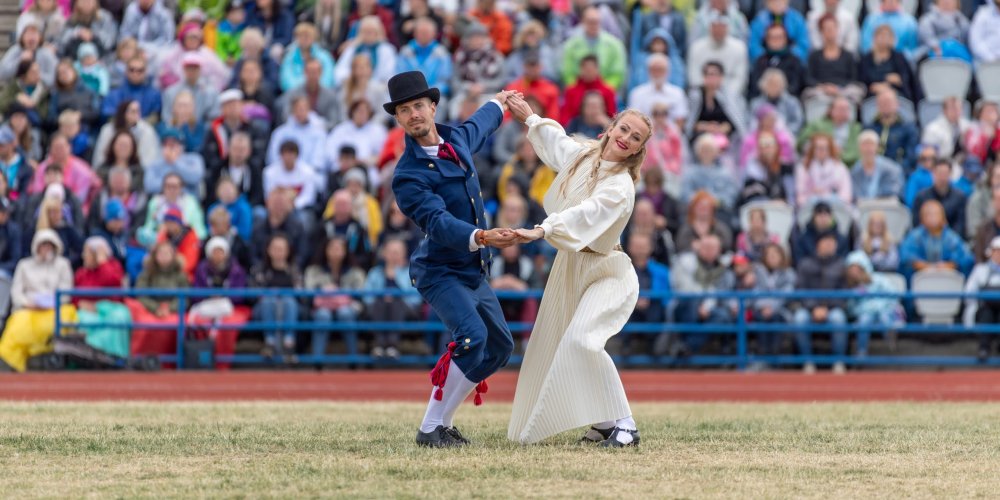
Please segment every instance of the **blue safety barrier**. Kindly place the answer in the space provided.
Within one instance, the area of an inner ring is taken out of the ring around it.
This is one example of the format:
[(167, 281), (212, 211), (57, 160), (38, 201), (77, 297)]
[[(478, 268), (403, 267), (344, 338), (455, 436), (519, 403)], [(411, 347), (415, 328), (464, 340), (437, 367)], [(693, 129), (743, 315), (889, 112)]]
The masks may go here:
[[(804, 327), (793, 324), (760, 323), (746, 320), (747, 303), (762, 298), (779, 298), (791, 302), (807, 299), (857, 299), (854, 291), (809, 291), (756, 293), (752, 292), (718, 292), (699, 294), (687, 294), (667, 292), (643, 292), (639, 296), (662, 301), (717, 299), (737, 302), (736, 322), (727, 324), (679, 323), (628, 323), (622, 333), (645, 335), (675, 334), (680, 335), (735, 335), (735, 349), (731, 354), (701, 355), (678, 357), (643, 355), (618, 356), (614, 360), (621, 365), (643, 367), (675, 367), (718, 366), (745, 369), (753, 363), (761, 362), (770, 365), (796, 365), (809, 362), (822, 366), (839, 362), (847, 365), (866, 366), (1000, 366), (1000, 357), (981, 360), (974, 356), (882, 356), (782, 355), (764, 356), (751, 353), (749, 349), (751, 335), (762, 333), (792, 333), (806, 331), (813, 334), (844, 330), (853, 334), (866, 331), (876, 333), (891, 330), (899, 334), (983, 334), (1000, 335), (1000, 325), (976, 325), (973, 330), (959, 323), (947, 325), (925, 325), (913, 322), (894, 328), (878, 325), (861, 326), (849, 323), (839, 327), (826, 324), (811, 324)], [(67, 297), (92, 298), (176, 297), (178, 301), (178, 320), (176, 324), (149, 324), (87, 323), (84, 327), (104, 327), (175, 330), (178, 348), (175, 355), (160, 356), (161, 361), (177, 363), (178, 369), (183, 366), (183, 344), (189, 328), (186, 317), (192, 299), (218, 297), (253, 299), (268, 296), (289, 296), (307, 299), (323, 296), (351, 296), (356, 298), (417, 295), (399, 290), (369, 291), (337, 291), (274, 289), (129, 289), (74, 289), (56, 291), (56, 304)], [(316, 331), (341, 332), (394, 331), (437, 335), (446, 333), (444, 324), (436, 321), (387, 322), (367, 321), (321, 323), (310, 321), (267, 323), (253, 320), (237, 328), (242, 331)], [(298, 362), (304, 364), (343, 364), (383, 366), (432, 366), (439, 355), (405, 355), (396, 360), (378, 360), (365, 354), (343, 354), (339, 355), (297, 355)], [(868, 294), (869, 297), (890, 297), (905, 301), (919, 299), (968, 299), (1000, 301), (1000, 292), (981, 292), (976, 294), (933, 292)], [(239, 364), (264, 364), (269, 361), (259, 354), (216, 355), (217, 361)], [(499, 300), (541, 298), (541, 289), (521, 292), (496, 291)], [(513, 322), (508, 325), (515, 336), (530, 333), (534, 323)], [(64, 329), (80, 327), (80, 324), (63, 322), (57, 313), (55, 333), (59, 336)], [(522, 357), (514, 355), (509, 362), (518, 365)], [(223, 329), (238, 329), (232, 325), (222, 325)]]

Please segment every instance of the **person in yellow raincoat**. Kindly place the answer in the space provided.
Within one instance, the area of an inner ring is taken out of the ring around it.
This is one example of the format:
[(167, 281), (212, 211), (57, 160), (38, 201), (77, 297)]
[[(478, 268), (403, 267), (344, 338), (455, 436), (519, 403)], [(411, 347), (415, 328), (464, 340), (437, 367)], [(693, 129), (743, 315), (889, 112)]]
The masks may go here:
[[(11, 291), (13, 311), (0, 338), (0, 359), (17, 372), (25, 371), (28, 358), (51, 351), (51, 338), (55, 329), (55, 293), (57, 289), (68, 290), (73, 287), (73, 273), (69, 260), (62, 256), (63, 246), (57, 232), (47, 229), (36, 232), (31, 245), (32, 255), (21, 260), (15, 270)], [(77, 321), (75, 308), (70, 304), (66, 303), (59, 305), (62, 321), (73, 323)], [(68, 297), (63, 297), (63, 301), (68, 301)]]

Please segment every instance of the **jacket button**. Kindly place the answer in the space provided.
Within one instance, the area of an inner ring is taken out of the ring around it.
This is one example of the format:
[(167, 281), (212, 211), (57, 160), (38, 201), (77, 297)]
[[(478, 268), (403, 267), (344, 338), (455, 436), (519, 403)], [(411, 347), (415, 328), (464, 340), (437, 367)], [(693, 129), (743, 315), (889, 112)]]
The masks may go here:
[(434, 164), (433, 163), (430, 163), (429, 162), (428, 167), (433, 169), (434, 168)]
[(412, 278), (411, 283), (414, 287), (416, 285), (416, 281), (417, 280), (413, 279)]

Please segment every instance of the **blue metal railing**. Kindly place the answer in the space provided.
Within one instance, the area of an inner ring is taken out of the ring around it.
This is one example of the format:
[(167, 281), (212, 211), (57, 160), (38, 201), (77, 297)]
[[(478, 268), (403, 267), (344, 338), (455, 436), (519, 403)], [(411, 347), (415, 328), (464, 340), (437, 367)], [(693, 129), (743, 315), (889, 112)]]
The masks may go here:
[[(983, 334), (1000, 335), (1000, 325), (977, 325), (973, 330), (958, 324), (932, 325), (908, 323), (900, 327), (815, 324), (804, 325), (748, 322), (745, 314), (753, 301), (764, 298), (785, 300), (789, 303), (810, 299), (843, 300), (858, 299), (857, 293), (852, 291), (812, 291), (761, 293), (750, 292), (717, 292), (698, 294), (644, 291), (639, 297), (665, 301), (703, 300), (709, 298), (736, 302), (735, 322), (726, 324), (680, 323), (628, 323), (621, 333), (644, 335), (674, 334), (735, 336), (735, 352), (729, 354), (685, 356), (681, 358), (647, 355), (618, 356), (615, 361), (631, 366), (731, 366), (742, 370), (755, 361), (776, 365), (811, 363), (824, 365), (840, 362), (851, 365), (908, 366), (1000, 366), (1000, 357), (982, 360), (974, 356), (902, 356), (760, 355), (749, 352), (750, 336), (761, 333), (826, 333), (837, 331), (878, 333), (891, 330), (900, 334)], [(413, 296), (417, 293), (395, 290), (373, 291), (336, 291), (273, 289), (187, 289), (175, 290), (153, 289), (75, 289), (56, 291), (56, 304), (66, 297), (99, 299), (104, 298), (169, 297), (178, 299), (178, 319), (176, 324), (67, 323), (56, 313), (55, 331), (58, 336), (64, 328), (89, 327), (135, 328), (176, 331), (177, 354), (160, 356), (161, 361), (177, 363), (178, 369), (184, 365), (183, 344), (190, 326), (186, 319), (191, 299), (225, 296), (234, 299), (253, 299), (271, 296), (295, 297), (305, 299), (326, 296), (351, 296), (357, 298), (395, 296)], [(439, 321), (386, 322), (382, 321), (322, 322), (306, 321), (284, 322), (251, 321), (243, 325), (221, 325), (221, 329), (247, 331), (317, 331), (340, 332), (395, 331), (435, 335), (445, 333), (446, 327)], [(1000, 301), (1000, 292), (983, 292), (976, 294), (933, 292), (870, 294), (865, 296), (895, 298), (902, 301), (918, 299), (969, 299)], [(306, 364), (373, 364), (377, 360), (361, 353), (341, 355), (298, 355), (298, 362)], [(261, 364), (269, 361), (259, 354), (216, 355), (217, 361), (238, 364)], [(437, 354), (403, 356), (393, 363), (401, 365), (431, 365), (437, 360)], [(542, 290), (530, 290), (524, 292), (496, 291), (499, 300), (541, 298)], [(508, 324), (514, 335), (531, 333), (532, 322), (513, 322)], [(520, 364), (521, 356), (511, 356), (511, 364)]]

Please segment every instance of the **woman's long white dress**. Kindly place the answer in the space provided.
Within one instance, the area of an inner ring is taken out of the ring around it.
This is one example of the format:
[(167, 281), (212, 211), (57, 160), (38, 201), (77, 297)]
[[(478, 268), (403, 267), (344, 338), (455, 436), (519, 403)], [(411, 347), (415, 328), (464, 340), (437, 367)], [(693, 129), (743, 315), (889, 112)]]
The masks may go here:
[(558, 123), (534, 115), (528, 119), (528, 136), (540, 159), (559, 173), (544, 199), (544, 207), (549, 215), (542, 225), (548, 242), (558, 249), (519, 375), (508, 434), (509, 439), (523, 443), (533, 443), (563, 431), (599, 422), (611, 421), (632, 415), (615, 364), (604, 348), (607, 340), (621, 330), (634, 310), (639, 290), (638, 280), (629, 257), (619, 249), (618, 243), (633, 210), (635, 195), (634, 183), (626, 171), (604, 177), (604, 169), (614, 168), (614, 163), (601, 161), (601, 179), (591, 193), (587, 185), (593, 173), (593, 164), (583, 164), (570, 178), (568, 168), (587, 147), (568, 136)]

